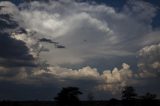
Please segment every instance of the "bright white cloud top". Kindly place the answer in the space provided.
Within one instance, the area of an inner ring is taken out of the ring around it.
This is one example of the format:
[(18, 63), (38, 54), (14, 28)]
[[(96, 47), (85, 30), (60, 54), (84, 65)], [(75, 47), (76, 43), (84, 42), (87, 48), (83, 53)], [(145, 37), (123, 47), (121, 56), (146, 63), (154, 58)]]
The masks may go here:
[[(50, 47), (50, 52), (46, 54), (41, 54), (52, 64), (72, 64), (84, 62), (91, 58), (100, 57), (104, 58), (110, 56), (122, 56), (135, 55), (136, 51), (142, 47), (139, 42), (144, 42), (143, 36), (153, 31), (152, 30), (151, 23), (152, 19), (155, 15), (156, 9), (151, 4), (143, 2), (129, 2), (129, 4), (125, 6), (123, 11), (118, 12), (113, 8), (106, 5), (93, 4), (85, 3), (81, 3), (73, 1), (67, 1), (64, 0), (60, 1), (53, 1), (49, 3), (32, 2), (31, 5), (28, 5), (28, 8), (25, 8), (20, 11), (23, 18), (25, 26), (31, 30), (39, 33), (42, 37), (46, 37), (60, 42), (68, 47), (62, 50), (52, 49), (54, 47), (46, 44), (49, 49)], [(126, 7), (130, 4), (132, 8)]]

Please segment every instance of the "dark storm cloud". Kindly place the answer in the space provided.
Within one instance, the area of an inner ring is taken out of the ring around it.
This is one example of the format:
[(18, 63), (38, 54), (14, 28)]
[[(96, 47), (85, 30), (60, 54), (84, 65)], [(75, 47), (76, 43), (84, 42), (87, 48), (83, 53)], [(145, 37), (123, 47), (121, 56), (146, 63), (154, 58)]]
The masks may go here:
[(28, 54), (28, 50), (27, 47), (26, 47), (24, 42), (16, 40), (10, 37), (11, 36), (5, 33), (3, 34), (1, 34), (0, 37), (0, 44), (1, 42), (0, 48), (1, 52), (0, 53), (0, 57), (3, 58), (10, 59), (25, 60), (29, 60), (33, 59), (31, 55)]
[[(3, 30), (16, 28), (18, 25), (15, 21), (11, 19), (12, 17), (10, 15), (6, 14), (0, 14), (0, 28), (1, 32), (0, 32), (1, 34)], [(5, 7), (4, 6), (4, 8), (5, 8)]]
[(49, 43), (58, 44), (58, 42), (55, 42), (49, 39), (45, 38), (42, 38), (38, 40), (41, 42), (45, 42)]
[(40, 41), (38, 42), (50, 43), (50, 44), (54, 44), (55, 48), (62, 48), (60, 49), (65, 48), (67, 48), (63, 45), (59, 44), (59, 43), (46, 38), (42, 38), (38, 40)]
[(34, 60), (29, 60), (31, 61), (27, 60), (22, 59), (24, 60), (12, 59), (1, 58), (0, 61), (0, 65), (6, 67), (22, 67), (27, 66), (34, 67), (38, 66), (32, 61)]
[[(11, 38), (11, 34), (10, 33), (15, 30), (15, 29), (19, 27), (18, 23), (16, 22), (11, 14), (3, 13), (1, 14), (0, 15), (0, 66), (5, 66), (7, 67), (12, 66), (10, 67), (19, 66), (34, 66), (34, 63), (32, 61), (34, 60), (32, 56), (32, 55), (29, 54), (29, 52), (28, 48), (27, 48), (25, 43), (19, 40), (18, 40)], [(8, 7), (3, 7), (6, 8)]]

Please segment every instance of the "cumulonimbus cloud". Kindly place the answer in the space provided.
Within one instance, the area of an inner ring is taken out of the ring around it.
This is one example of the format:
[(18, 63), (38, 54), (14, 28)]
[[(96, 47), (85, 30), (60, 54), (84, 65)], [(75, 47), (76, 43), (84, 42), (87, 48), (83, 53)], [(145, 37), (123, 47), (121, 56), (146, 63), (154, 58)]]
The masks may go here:
[[(24, 22), (24, 26), (28, 28), (33, 31), (39, 32), (37, 38), (42, 37), (46, 37), (50, 39), (53, 39), (65, 45), (66, 49), (61, 50), (57, 49), (53, 49), (53, 46), (46, 44), (46, 45), (51, 51), (47, 53), (42, 53), (41, 56), (45, 58), (51, 64), (79, 64), (94, 58), (99, 57), (103, 58), (119, 56), (119, 57), (126, 56), (133, 56), (143, 45), (139, 43), (144, 41), (143, 37), (152, 31), (151, 23), (152, 19), (156, 14), (156, 8), (152, 5), (146, 2), (141, 1), (137, 1), (133, 2), (129, 1), (127, 5), (125, 5), (122, 11), (118, 12), (112, 7), (102, 4), (91, 4), (87, 2), (77, 2), (73, 0), (64, 1), (66, 0), (54, 1), (47, 2), (40, 2), (36, 1), (29, 3), (31, 4), (26, 4), (20, 5), (21, 10), (20, 13), (23, 18)], [(151, 41), (153, 43), (156, 39)], [(130, 9), (128, 5), (130, 5)]]
[[(82, 81), (87, 82), (92, 85), (85, 88), (86, 89), (96, 88), (94, 90), (106, 91), (110, 91), (114, 92), (120, 90), (120, 88), (127, 85), (136, 84), (141, 84), (140, 80), (147, 81), (148, 78), (156, 78), (157, 74), (153, 70), (159, 70), (159, 45), (145, 46), (160, 41), (158, 36), (159, 32), (157, 30), (157, 34), (153, 36), (157, 38), (155, 39), (150, 37), (154, 32), (151, 26), (151, 20), (155, 15), (156, 9), (152, 5), (142, 1), (131, 2), (128, 5), (134, 6), (131, 8), (125, 6), (123, 11), (118, 12), (112, 7), (102, 4), (91, 4), (87, 2), (78, 2), (71, 0), (67, 1), (63, 0), (55, 1), (51, 1), (48, 3), (43, 3), (36, 1), (26, 4), (20, 5), (20, 10), (16, 9), (16, 13), (15, 18), (17, 17), (21, 17), (23, 21), (21, 21), (17, 18), (20, 26), (26, 28), (27, 33), (23, 33), (19, 34), (14, 32), (11, 34), (9, 39), (13, 39), (20, 42), (23, 42), (28, 49), (27, 50), (28, 55), (33, 57), (36, 61), (40, 60), (47, 60), (47, 64), (43, 64), (42, 68), (38, 62), (39, 67), (30, 67), (28, 66), (19, 68), (15, 67), (0, 66), (0, 81), (10, 81), (15, 83), (26, 84), (46, 84), (74, 85), (83, 86)], [(90, 66), (83, 67), (79, 69), (65, 68), (57, 65), (66, 64), (80, 64), (94, 58), (104, 58), (117, 56), (120, 57), (131, 56), (135, 56), (138, 49), (141, 49), (139, 53), (140, 62), (138, 71), (131, 70), (130, 65), (123, 63), (121, 68), (113, 68), (113, 70), (103, 70), (101, 73), (97, 68), (93, 68)], [(64, 49), (59, 49), (48, 43), (38, 42), (42, 38), (50, 39), (59, 42), (60, 42), (67, 47)], [(50, 52), (41, 52), (42, 47), (46, 47)], [(134, 15), (138, 13), (140, 15)], [(149, 17), (145, 17), (149, 15)], [(140, 48), (145, 47), (142, 49)]]

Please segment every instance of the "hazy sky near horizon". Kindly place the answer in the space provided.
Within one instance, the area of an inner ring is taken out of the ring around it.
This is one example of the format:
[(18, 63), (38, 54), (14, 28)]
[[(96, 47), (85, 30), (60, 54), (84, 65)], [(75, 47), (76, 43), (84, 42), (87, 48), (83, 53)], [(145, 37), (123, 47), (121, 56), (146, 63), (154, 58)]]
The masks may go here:
[(48, 100), (52, 99), (62, 87), (73, 86), (79, 87), (84, 94), (81, 98), (86, 99), (87, 93), (93, 92), (96, 99), (103, 99), (113, 97), (120, 97), (120, 92), (123, 87), (129, 85), (135, 87), (138, 93), (142, 94), (146, 92), (152, 92), (156, 94), (160, 97), (160, 86), (158, 82), (160, 81), (160, 4), (160, 0), (77, 0), (34, 0), (31, 2), (25, 2), (25, 0), (2, 0), (0, 3), (0, 86), (0, 99), (23, 100), (31, 100), (35, 99)]

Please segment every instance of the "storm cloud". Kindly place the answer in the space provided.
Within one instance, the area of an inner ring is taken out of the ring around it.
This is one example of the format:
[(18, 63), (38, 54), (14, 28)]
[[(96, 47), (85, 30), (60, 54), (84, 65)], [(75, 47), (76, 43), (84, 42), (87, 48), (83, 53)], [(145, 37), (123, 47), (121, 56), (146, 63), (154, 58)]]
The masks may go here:
[[(0, 6), (6, 6), (0, 10), (0, 28), (2, 29), (0, 32), (0, 83), (12, 83), (11, 86), (22, 86), (31, 87), (33, 84), (35, 88), (39, 87), (40, 90), (44, 85), (49, 87), (44, 90), (52, 88), (56, 90), (53, 94), (56, 92), (59, 87), (70, 86), (77, 86), (81, 88), (85, 91), (89, 91), (91, 90), (99, 92), (108, 93), (115, 95), (120, 92), (121, 88), (127, 85), (139, 86), (143, 84), (145, 86), (150, 86), (150, 82), (154, 82), (156, 78), (159, 79), (160, 60), (159, 56), (160, 52), (160, 44), (159, 29), (152, 28), (152, 21), (156, 14), (158, 8), (147, 2), (138, 0), (134, 1), (130, 0), (123, 7), (119, 12), (113, 7), (103, 4), (84, 2), (80, 2), (73, 0), (53, 0), (46, 2), (35, 1), (28, 3), (23, 3), (16, 6), (10, 2), (0, 2)], [(93, 63), (97, 65), (99, 60), (103, 58), (105, 60), (100, 63), (106, 69), (101, 70), (100, 66), (94, 68), (88, 64)], [(130, 66), (131, 61), (134, 61), (133, 64), (138, 66), (133, 68), (132, 69), (132, 64)], [(106, 64), (113, 65), (112, 69), (105, 66)], [(118, 64), (112, 64), (116, 61), (119, 62), (120, 66), (115, 66)], [(156, 90), (156, 82), (152, 85)], [(129, 60), (124, 61), (122, 58), (126, 58)], [(25, 32), (21, 31), (21, 27)], [(80, 68), (75, 66), (83, 66)], [(59, 48), (63, 46), (63, 49)], [(32, 92), (36, 90), (31, 90)], [(138, 58), (136, 62), (136, 58)]]
[[(52, 50), (46, 54), (41, 55), (47, 59), (50, 64), (79, 64), (94, 58), (96, 57), (101, 58), (115, 57), (115, 56), (119, 57), (123, 57), (133, 55), (135, 56), (137, 51), (144, 46), (155, 42), (157, 40), (153, 38), (152, 42), (141, 44), (139, 42), (147, 41), (142, 38), (149, 33), (153, 33), (151, 23), (153, 18), (156, 14), (157, 8), (151, 4), (143, 1), (134, 1), (136, 2), (129, 1), (120, 12), (115, 10), (114, 8), (103, 4), (93, 4), (86, 2), (77, 2), (73, 0), (63, 0), (59, 1), (51, 1), (46, 3), (42, 2), (41, 3), (37, 1), (31, 3), (27, 9), (28, 5), (22, 5), (21, 8), (22, 8), (21, 13), (25, 23), (25, 27), (37, 32), (41, 35), (54, 40), (60, 42), (68, 48), (64, 50), (53, 49), (53, 46), (47, 45)], [(48, 54), (55, 59), (47, 58)]]
[(31, 56), (28, 52), (28, 49), (23, 41), (17, 40), (12, 38), (10, 33), (18, 28), (19, 25), (11, 14), (11, 13), (9, 12), (14, 10), (13, 7), (15, 8), (14, 5), (8, 2), (1, 2), (0, 5), (3, 5), (7, 7), (3, 7), (0, 14), (0, 29), (1, 27), (0, 36), (0, 62), (1, 66), (11, 67), (18, 66), (33, 66), (34, 64), (32, 63), (33, 59), (32, 54)]

